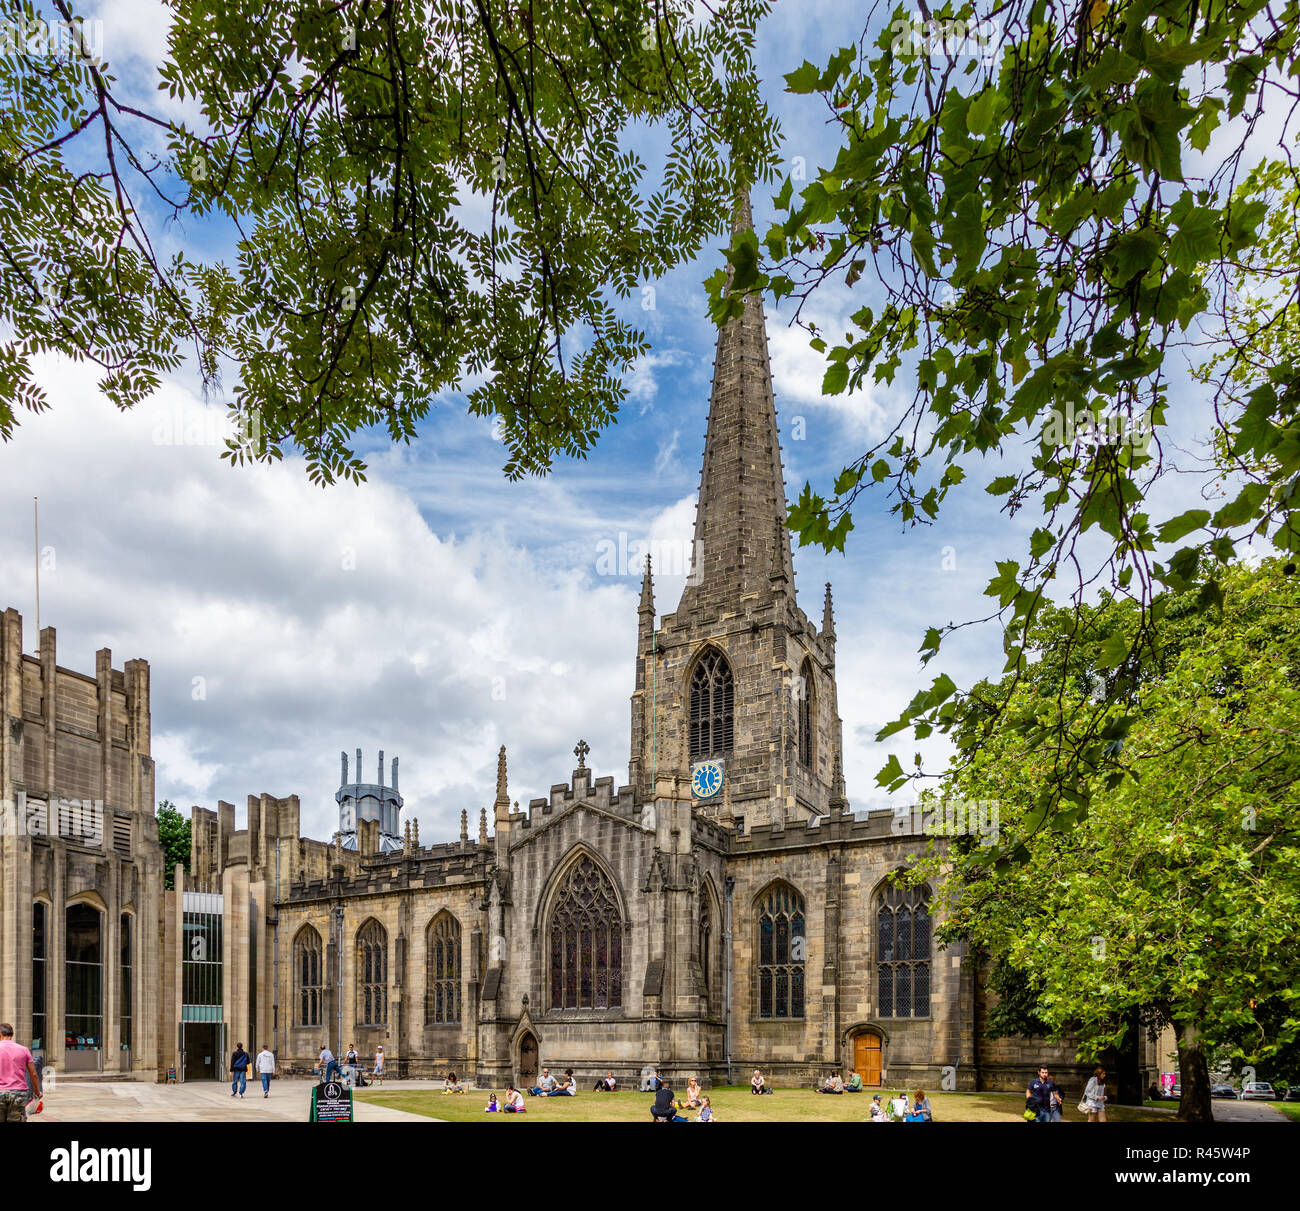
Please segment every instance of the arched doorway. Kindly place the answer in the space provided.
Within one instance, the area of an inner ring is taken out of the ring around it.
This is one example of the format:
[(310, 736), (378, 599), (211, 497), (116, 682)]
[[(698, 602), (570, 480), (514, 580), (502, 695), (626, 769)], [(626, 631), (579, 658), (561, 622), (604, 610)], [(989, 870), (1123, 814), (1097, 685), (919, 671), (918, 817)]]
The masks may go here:
[(853, 1043), (853, 1069), (861, 1075), (864, 1086), (871, 1087), (880, 1087), (883, 1079), (883, 1049), (881, 1036), (873, 1032), (864, 1031), (854, 1036)]
[(534, 1087), (537, 1083), (538, 1071), (538, 1043), (536, 1037), (530, 1032), (525, 1032), (520, 1038), (518, 1047), (517, 1082), (519, 1088), (526, 1089)]

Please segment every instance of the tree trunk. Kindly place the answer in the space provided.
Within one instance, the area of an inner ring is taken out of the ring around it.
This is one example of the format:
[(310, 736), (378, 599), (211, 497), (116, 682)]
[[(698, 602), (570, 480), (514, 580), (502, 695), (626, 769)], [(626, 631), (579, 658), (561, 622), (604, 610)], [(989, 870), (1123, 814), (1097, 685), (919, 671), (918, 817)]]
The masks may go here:
[(1127, 1022), (1126, 1032), (1119, 1047), (1115, 1050), (1112, 1070), (1117, 1090), (1117, 1104), (1143, 1106), (1146, 1094), (1139, 1059), (1141, 1036), (1141, 1027), (1137, 1009), (1126, 1014)]
[(1183, 1022), (1176, 1025), (1178, 1032), (1179, 1077), (1181, 1088), (1181, 1098), (1177, 1117), (1180, 1121), (1193, 1122), (1213, 1122), (1213, 1116), (1207, 1058), (1199, 1030), (1195, 1022)]

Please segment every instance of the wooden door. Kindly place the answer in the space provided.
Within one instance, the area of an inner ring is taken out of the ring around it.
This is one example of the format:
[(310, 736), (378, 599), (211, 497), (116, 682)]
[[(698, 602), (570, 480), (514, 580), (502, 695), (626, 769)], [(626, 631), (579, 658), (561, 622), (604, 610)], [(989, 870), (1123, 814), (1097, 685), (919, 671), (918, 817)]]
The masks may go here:
[(879, 1035), (864, 1033), (856, 1036), (854, 1042), (854, 1070), (861, 1075), (864, 1086), (879, 1087), (882, 1081), (882, 1041)]
[(519, 1044), (519, 1060), (518, 1083), (520, 1088), (527, 1089), (536, 1085), (538, 1074), (538, 1048), (537, 1041), (532, 1034), (525, 1034)]

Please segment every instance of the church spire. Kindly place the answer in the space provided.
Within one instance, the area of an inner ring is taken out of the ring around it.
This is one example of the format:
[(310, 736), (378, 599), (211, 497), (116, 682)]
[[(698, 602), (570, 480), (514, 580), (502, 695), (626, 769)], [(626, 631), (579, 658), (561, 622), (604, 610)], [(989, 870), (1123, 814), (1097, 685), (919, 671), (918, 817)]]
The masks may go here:
[[(683, 593), (682, 606), (689, 606), (701, 597), (720, 593), (733, 600), (747, 593), (767, 594), (772, 588), (771, 576), (785, 579), (792, 588), (792, 560), (786, 520), (786, 502), (763, 307), (759, 295), (747, 297), (742, 314), (728, 321), (718, 333), (701, 479), (695, 525), (692, 574)], [(739, 194), (732, 222), (733, 232), (753, 230), (747, 189)]]
[(831, 583), (827, 582), (825, 588), (824, 610), (822, 628), (822, 635), (834, 643), (835, 637), (832, 598), (832, 590)]

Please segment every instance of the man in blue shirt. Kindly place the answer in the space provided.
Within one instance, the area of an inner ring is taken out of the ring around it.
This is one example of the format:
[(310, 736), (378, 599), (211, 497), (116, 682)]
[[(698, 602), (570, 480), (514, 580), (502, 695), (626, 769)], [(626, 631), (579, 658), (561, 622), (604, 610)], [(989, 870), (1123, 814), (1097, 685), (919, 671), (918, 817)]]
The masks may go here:
[(1035, 1122), (1052, 1122), (1053, 1093), (1059, 1093), (1059, 1087), (1050, 1079), (1049, 1070), (1046, 1066), (1040, 1066), (1037, 1076), (1029, 1082), (1026, 1092), (1027, 1106), (1035, 1111)]

